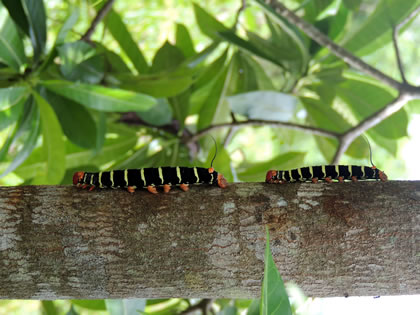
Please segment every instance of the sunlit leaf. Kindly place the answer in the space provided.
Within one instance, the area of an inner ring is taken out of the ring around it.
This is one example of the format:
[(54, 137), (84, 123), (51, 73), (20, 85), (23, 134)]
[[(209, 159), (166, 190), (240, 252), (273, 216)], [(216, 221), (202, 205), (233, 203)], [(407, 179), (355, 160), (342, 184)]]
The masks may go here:
[(171, 45), (167, 40), (158, 50), (155, 55), (153, 59), (152, 65), (150, 71), (151, 73), (168, 72), (175, 69), (179, 65), (183, 62), (185, 58), (183, 53), (178, 47)]
[(35, 179), (34, 184), (59, 184), (65, 173), (65, 151), (63, 135), (61, 127), (56, 115), (50, 104), (36, 92), (33, 90), (33, 95), (40, 111), (41, 122), (42, 126), (43, 146), (47, 159), (47, 166), (42, 175)]
[(23, 101), (28, 95), (28, 90), (26, 87), (22, 86), (12, 86), (8, 88), (0, 88), (0, 111), (2, 111), (11, 107)]
[(218, 33), (230, 30), (201, 7), (198, 4), (194, 3), (194, 10), (196, 21), (202, 33), (208, 36), (214, 40), (220, 39)]
[(264, 260), (264, 277), (261, 294), (260, 314), (265, 315), (280, 314), (285, 315), (292, 314), (292, 312), (288, 296), (282, 279), (273, 259), (270, 248), (269, 235), (268, 227), (266, 227), (266, 246)]
[(196, 54), (192, 40), (187, 28), (186, 28), (184, 24), (182, 24), (178, 23), (177, 25), (176, 23), (176, 47), (180, 49), (183, 53), (186, 58), (194, 56)]
[(153, 98), (147, 95), (119, 89), (110, 88), (97, 85), (91, 85), (79, 83), (74, 83), (61, 80), (48, 80), (41, 83), (48, 89), (60, 95), (70, 99), (87, 107), (95, 110), (109, 112), (122, 112), (147, 110), (156, 104), (156, 100)]
[(46, 28), (46, 16), (45, 11), (44, 4), (42, 0), (21, 0), (23, 8), (29, 24), (30, 32), (29, 31), (32, 44), (34, 51), (34, 59), (38, 60), (43, 53), (45, 49), (47, 35)]
[(106, 309), (105, 300), (71, 300), (71, 303), (78, 306), (82, 307), (86, 309), (105, 311)]
[(106, 308), (110, 315), (128, 315), (135, 314), (144, 311), (144, 309), (146, 305), (146, 300), (144, 299), (128, 299), (116, 300), (107, 299), (106, 301), (105, 299)]

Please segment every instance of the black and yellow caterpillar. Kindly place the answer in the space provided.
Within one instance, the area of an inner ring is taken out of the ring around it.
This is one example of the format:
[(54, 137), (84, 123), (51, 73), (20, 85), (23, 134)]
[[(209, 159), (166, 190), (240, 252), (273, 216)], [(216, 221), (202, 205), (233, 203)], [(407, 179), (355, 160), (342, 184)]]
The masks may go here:
[(367, 166), (343, 165), (324, 165), (320, 166), (313, 166), (305, 167), (289, 170), (269, 170), (266, 175), (266, 183), (280, 183), (300, 181), (309, 181), (316, 182), (319, 180), (323, 180), (330, 182), (334, 179), (342, 182), (346, 180), (351, 180), (353, 181), (374, 179), (383, 181), (387, 181), (387, 177), (385, 173), (374, 166), (371, 167)]
[(202, 184), (217, 185), (222, 188), (227, 187), (227, 182), (223, 175), (215, 171), (212, 167), (208, 168), (196, 167), (159, 167), (155, 168), (145, 168), (107, 171), (94, 173), (80, 171), (73, 174), (73, 184), (85, 188), (90, 187), (89, 191), (96, 187), (103, 188), (126, 188), (130, 192), (134, 192), (136, 188), (147, 188), (149, 192), (157, 194), (156, 186), (163, 186), (164, 192), (169, 192), (172, 185), (180, 186), (181, 190), (188, 191), (188, 184)]

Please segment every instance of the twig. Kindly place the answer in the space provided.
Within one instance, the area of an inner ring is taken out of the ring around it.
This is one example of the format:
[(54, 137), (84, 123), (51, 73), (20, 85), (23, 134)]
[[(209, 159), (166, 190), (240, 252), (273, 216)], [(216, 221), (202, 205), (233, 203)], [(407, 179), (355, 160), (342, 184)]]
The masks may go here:
[(275, 121), (263, 120), (249, 120), (247, 121), (234, 122), (226, 123), (216, 124), (203, 129), (187, 140), (187, 143), (196, 141), (203, 136), (212, 131), (215, 130), (228, 127), (247, 126), (263, 126), (282, 127), (288, 129), (298, 130), (312, 133), (313, 134), (338, 139), (341, 135), (338, 133), (318, 128), (302, 125), (291, 123)]
[(235, 21), (232, 27), (233, 31), (235, 31), (237, 26), (239, 22), (239, 18), (241, 13), (242, 13), (243, 9), (244, 11), (246, 7), (246, 0), (241, 0), (241, 5), (237, 11), (236, 14)]
[(333, 159), (332, 164), (338, 164), (341, 157), (345, 152), (353, 141), (359, 136), (369, 129), (373, 127), (402, 108), (408, 101), (412, 99), (408, 94), (402, 94), (392, 101), (379, 111), (373, 114), (354, 127), (338, 137), (339, 141), (339, 146)]
[[(405, 83), (407, 82), (401, 56), (398, 44), (398, 36), (401, 29), (405, 25), (413, 18), (418, 14), (420, 13), (420, 6), (419, 6), (414, 10), (402, 21), (398, 24), (397, 25), (393, 25), (392, 38), (394, 48), (396, 56), (398, 68), (401, 76), (402, 81)], [(392, 24), (394, 24), (393, 21)]]
[(398, 90), (401, 90), (401, 83), (366, 63), (364, 61), (357, 57), (347, 50), (335, 43), (315, 27), (302, 19), (289, 10), (281, 3), (277, 0), (269, 0), (269, 5), (291, 23), (299, 27), (305, 34), (322, 46), (327, 47), (333, 54), (341, 59), (354, 68), (359, 70), (377, 79)]
[(179, 314), (184, 315), (191, 314), (195, 312), (197, 310), (202, 310), (202, 314), (207, 315), (210, 307), (213, 302), (213, 299), (202, 299), (198, 304), (192, 305), (182, 312)]
[(91, 25), (84, 35), (80, 39), (87, 42), (91, 42), (91, 37), (93, 33), (97, 26), (100, 22), (107, 14), (110, 11), (115, 0), (108, 0), (104, 5), (98, 12), (91, 24)]

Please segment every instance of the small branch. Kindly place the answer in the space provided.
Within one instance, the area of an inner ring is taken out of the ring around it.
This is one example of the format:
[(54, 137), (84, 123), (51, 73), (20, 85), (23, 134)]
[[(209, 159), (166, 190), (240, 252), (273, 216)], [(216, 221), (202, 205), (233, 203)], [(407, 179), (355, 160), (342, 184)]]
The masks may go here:
[(214, 300), (212, 299), (202, 299), (198, 304), (192, 305), (182, 312), (179, 314), (184, 315), (191, 314), (195, 314), (195, 311), (200, 310), (201, 310), (203, 315), (207, 315), (210, 307)]
[(80, 39), (87, 42), (91, 42), (91, 37), (97, 26), (100, 22), (107, 14), (110, 10), (115, 0), (108, 0), (105, 4), (98, 12), (96, 16), (92, 22), (91, 25), (84, 35)]
[(305, 34), (322, 46), (326, 47), (335, 55), (354, 68), (359, 70), (375, 78), (400, 91), (402, 90), (402, 84), (382, 72), (371, 66), (345, 49), (335, 43), (315, 27), (302, 19), (288, 9), (281, 3), (277, 0), (269, 0), (268, 3), (277, 12), (291, 23), (300, 28)]
[(234, 31), (235, 31), (237, 26), (239, 22), (239, 18), (241, 13), (243, 12), (241, 11), (244, 11), (247, 5), (246, 4), (246, 0), (241, 0), (241, 5), (237, 11), (235, 19), (235, 21), (232, 28), (233, 30)]
[(350, 145), (355, 139), (366, 131), (375, 126), (402, 108), (411, 98), (410, 95), (402, 94), (399, 96), (379, 111), (373, 114), (369, 117), (364, 120), (356, 126), (349, 130), (345, 133), (338, 137), (339, 141), (339, 145), (335, 155), (333, 159), (332, 164), (339, 164), (340, 159), (346, 151)]
[(405, 25), (412, 19), (419, 14), (420, 10), (420, 6), (419, 6), (414, 10), (402, 21), (398, 24), (397, 25), (393, 25), (392, 38), (394, 48), (396, 56), (398, 68), (401, 76), (402, 81), (405, 83), (407, 82), (401, 56), (398, 44), (398, 36), (401, 29)]
[(226, 123), (223, 123), (210, 126), (198, 132), (193, 136), (187, 140), (187, 143), (196, 141), (203, 136), (212, 131), (218, 129), (230, 127), (245, 126), (263, 126), (282, 127), (288, 129), (298, 130), (308, 132), (313, 134), (327, 137), (332, 138), (339, 138), (340, 134), (335, 132), (330, 131), (318, 128), (307, 126), (291, 123), (275, 121), (263, 120), (250, 120), (246, 121)]

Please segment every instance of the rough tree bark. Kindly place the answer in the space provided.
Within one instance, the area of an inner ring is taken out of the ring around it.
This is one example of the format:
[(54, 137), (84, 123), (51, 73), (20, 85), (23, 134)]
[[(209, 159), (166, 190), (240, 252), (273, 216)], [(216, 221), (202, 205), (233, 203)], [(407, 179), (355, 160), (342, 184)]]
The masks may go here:
[(264, 226), (269, 225), (273, 256), (285, 281), (294, 281), (310, 296), (323, 296), (420, 294), (420, 182), (391, 181), (386, 183), (374, 182), (319, 184), (302, 183), (278, 185), (259, 183), (232, 184), (226, 189), (193, 186), (187, 194), (175, 188), (168, 194), (153, 195), (141, 190), (133, 194), (121, 190), (99, 190), (91, 192), (63, 186), (0, 187), (0, 298), (50, 299), (67, 298), (107, 298), (220, 297), (239, 298), (258, 296), (263, 272), (263, 257), (265, 242)]

